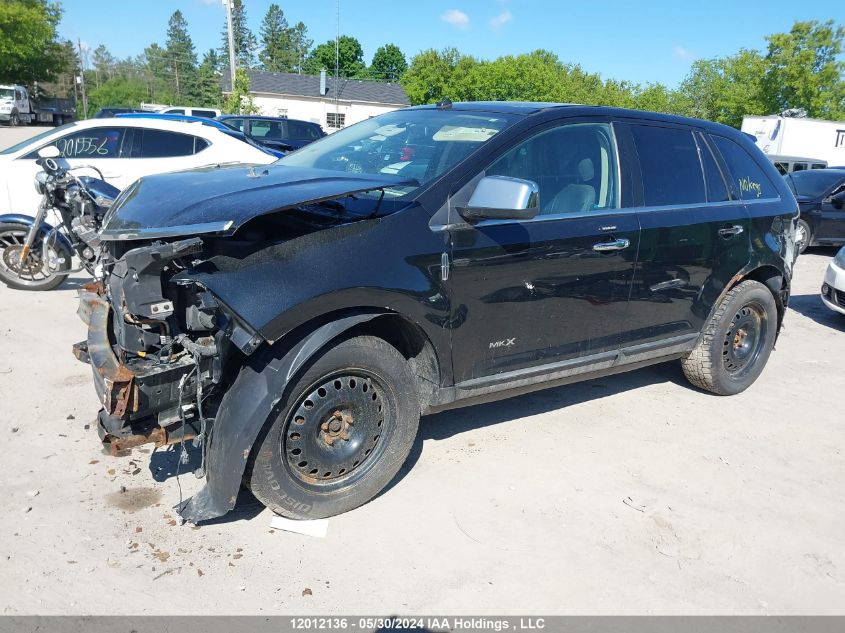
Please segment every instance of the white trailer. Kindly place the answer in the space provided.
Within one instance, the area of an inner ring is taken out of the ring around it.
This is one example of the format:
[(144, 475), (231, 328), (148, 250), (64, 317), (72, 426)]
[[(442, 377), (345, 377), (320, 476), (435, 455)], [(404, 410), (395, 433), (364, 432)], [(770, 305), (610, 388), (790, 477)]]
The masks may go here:
[(747, 116), (743, 118), (742, 131), (755, 136), (757, 145), (768, 156), (791, 156), (810, 157), (825, 162), (830, 166), (845, 166), (845, 122), (837, 122), (817, 119), (774, 116)]

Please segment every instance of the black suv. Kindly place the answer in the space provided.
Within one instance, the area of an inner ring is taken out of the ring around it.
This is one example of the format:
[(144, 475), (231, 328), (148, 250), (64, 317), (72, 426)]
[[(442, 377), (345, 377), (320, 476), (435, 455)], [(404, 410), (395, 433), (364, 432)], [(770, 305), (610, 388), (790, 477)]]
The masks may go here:
[[(695, 386), (722, 395), (741, 393), (759, 377), (774, 345), (788, 302), (798, 207), (790, 189), (750, 139), (734, 129), (704, 121), (610, 108), (543, 103), (446, 103), (391, 112), (343, 129), (269, 166), (229, 166), (144, 177), (123, 191), (103, 223), (105, 279), (80, 290), (81, 313), (89, 328), (88, 340), (75, 346), (76, 356), (90, 363), (102, 408), (97, 421), (102, 440), (115, 451), (145, 442), (194, 444), (207, 485), (180, 508), (181, 516), (195, 522), (226, 514), (234, 505), (242, 481), (271, 509), (293, 518), (327, 517), (366, 503), (392, 479), (411, 450), (420, 415), (678, 359)], [(411, 128), (421, 151), (394, 151), (408, 145)]]
[(284, 152), (293, 151), (321, 138), (327, 136), (319, 124), (307, 121), (252, 115), (221, 115), (217, 120), (248, 135), (258, 143), (272, 149)]

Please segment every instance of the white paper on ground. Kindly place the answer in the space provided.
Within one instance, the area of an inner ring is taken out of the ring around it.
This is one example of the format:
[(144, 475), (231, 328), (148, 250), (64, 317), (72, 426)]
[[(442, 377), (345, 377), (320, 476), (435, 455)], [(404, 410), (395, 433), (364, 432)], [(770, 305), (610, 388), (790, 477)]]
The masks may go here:
[(325, 538), (327, 534), (328, 524), (328, 519), (306, 520), (293, 520), (279, 516), (274, 516), (271, 521), (271, 528), (284, 530), (291, 532), (319, 538)]

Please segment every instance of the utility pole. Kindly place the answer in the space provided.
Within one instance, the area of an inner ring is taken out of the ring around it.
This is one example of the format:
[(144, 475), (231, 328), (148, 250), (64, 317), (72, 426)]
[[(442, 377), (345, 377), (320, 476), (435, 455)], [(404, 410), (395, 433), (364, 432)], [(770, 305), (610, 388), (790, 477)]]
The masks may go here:
[(340, 0), (336, 0), (336, 52), (335, 75), (335, 105), (336, 113), (335, 123), (338, 128), (340, 127), (339, 122), (339, 47), (340, 25)]
[(88, 106), (86, 93), (84, 71), (85, 73), (85, 66), (83, 54), (83, 50), (81, 44), (81, 39), (78, 38), (78, 48), (80, 59), (80, 65), (81, 69), (80, 78), (81, 89), (83, 105), (83, 117), (87, 119), (88, 117)]
[(233, 21), (232, 12), (232, 2), (235, 0), (222, 0), (227, 12), (228, 37), (229, 51), (229, 57), (231, 80), (231, 89), (233, 93), (235, 89), (236, 63), (236, 58), (234, 46)]

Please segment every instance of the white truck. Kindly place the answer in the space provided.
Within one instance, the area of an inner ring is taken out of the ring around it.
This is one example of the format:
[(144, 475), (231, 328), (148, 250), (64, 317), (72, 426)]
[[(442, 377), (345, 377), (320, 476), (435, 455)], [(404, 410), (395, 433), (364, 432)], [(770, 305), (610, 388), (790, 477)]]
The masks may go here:
[(817, 119), (773, 115), (769, 116), (745, 116), (740, 130), (754, 136), (758, 147), (774, 161), (775, 157), (812, 157), (803, 160), (823, 162), (830, 166), (845, 166), (845, 122), (828, 121)]
[(45, 124), (58, 126), (73, 120), (76, 115), (75, 105), (73, 99), (49, 98), (38, 98), (29, 91), (25, 86), (0, 84), (0, 123), (13, 126), (35, 124)]

